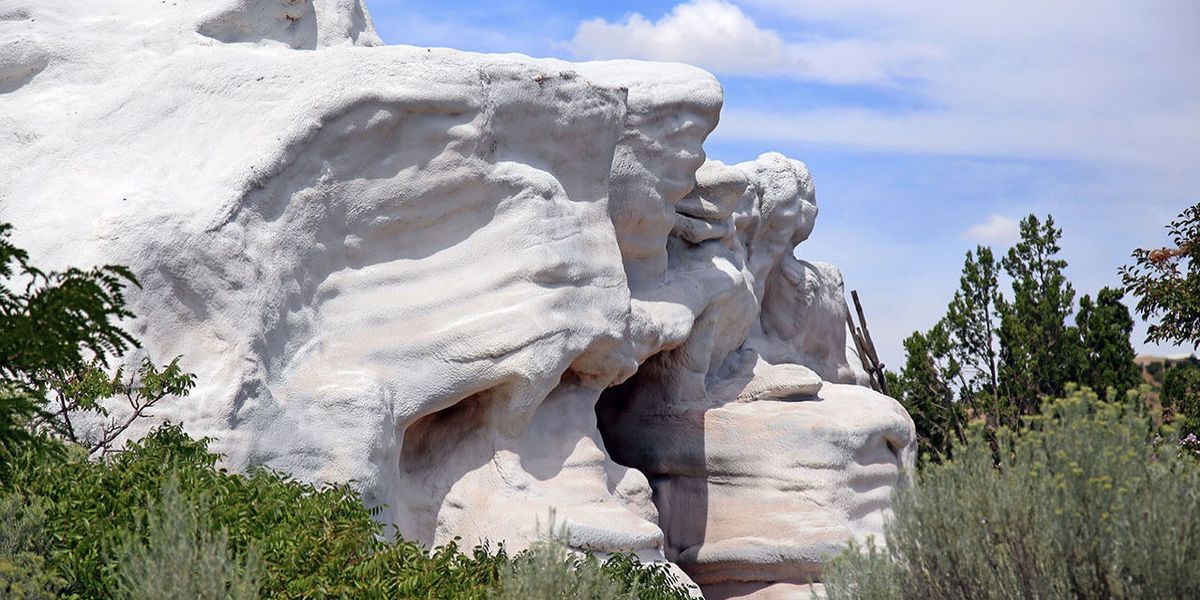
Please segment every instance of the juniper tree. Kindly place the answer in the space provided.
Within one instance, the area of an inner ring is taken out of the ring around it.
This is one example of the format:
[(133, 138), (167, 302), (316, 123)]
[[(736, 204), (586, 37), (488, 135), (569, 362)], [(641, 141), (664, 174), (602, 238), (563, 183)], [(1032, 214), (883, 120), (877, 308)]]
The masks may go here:
[(1075, 291), (1063, 272), (1067, 263), (1059, 257), (1062, 230), (1055, 227), (1053, 218), (1048, 216), (1043, 224), (1034, 214), (1021, 221), (1020, 230), (1021, 238), (1008, 252), (1001, 264), (1012, 281), (1012, 298), (999, 303), (1001, 322), (999, 331), (1000, 355), (999, 379), (1003, 392), (1019, 414), (1029, 415), (1038, 413), (1041, 396), (1062, 396), (1067, 383), (1077, 378), (1079, 371), (1078, 331), (1066, 323), (1073, 311)]
[(889, 378), (890, 390), (904, 406), (913, 419), (917, 431), (920, 455), (937, 460), (947, 455), (954, 440), (962, 438), (964, 417), (961, 405), (956, 401), (954, 381), (961, 376), (961, 367), (952, 354), (951, 340), (944, 323), (940, 322), (925, 333), (915, 332), (905, 340), (906, 362), (900, 373)]
[(1000, 266), (989, 247), (979, 246), (973, 251), (967, 252), (960, 281), (960, 286), (949, 305), (943, 323), (950, 337), (950, 352), (962, 368), (959, 398), (975, 413), (985, 409), (981, 404), (998, 399), (999, 376), (997, 359), (996, 334), (1000, 317), (999, 308), (1003, 300), (1000, 292), (998, 277)]
[(1121, 290), (1105, 287), (1098, 293), (1095, 302), (1087, 295), (1082, 296), (1076, 321), (1081, 340), (1082, 363), (1079, 383), (1090, 387), (1103, 398), (1108, 399), (1110, 388), (1119, 394), (1137, 386), (1141, 379), (1140, 367), (1134, 361), (1136, 354), (1129, 340), (1134, 325), (1128, 309), (1121, 301), (1123, 294)]

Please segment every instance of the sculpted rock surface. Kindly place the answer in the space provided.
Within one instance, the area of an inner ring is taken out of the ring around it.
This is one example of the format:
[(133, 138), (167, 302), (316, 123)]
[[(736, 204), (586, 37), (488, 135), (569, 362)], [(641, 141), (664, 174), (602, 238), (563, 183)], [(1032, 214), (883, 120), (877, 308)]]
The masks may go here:
[(621, 61), (585, 63), (382, 45), (360, 0), (236, 0), (172, 4), (149, 0), (101, 0), (84, 4), (15, 0), (0, 8), (0, 220), (14, 222), (17, 241), (48, 266), (127, 263), (141, 279), (130, 328), (155, 358), (179, 355), (200, 382), (188, 401), (174, 403), (158, 413), (208, 437), (233, 469), (263, 463), (311, 481), (352, 481), (404, 536), (430, 544), (503, 540), (516, 549), (536, 537), (551, 508), (568, 524), (576, 547), (676, 561), (713, 597), (780, 594), (819, 575), (820, 558), (852, 537), (878, 531), (912, 454), (912, 423), (897, 403), (862, 386), (866, 376), (846, 351), (845, 302), (837, 270), (792, 256), (813, 229), (818, 207), (805, 165), (773, 153), (736, 166), (706, 160), (702, 142), (717, 124), (723, 92), (711, 75), (689, 66)]

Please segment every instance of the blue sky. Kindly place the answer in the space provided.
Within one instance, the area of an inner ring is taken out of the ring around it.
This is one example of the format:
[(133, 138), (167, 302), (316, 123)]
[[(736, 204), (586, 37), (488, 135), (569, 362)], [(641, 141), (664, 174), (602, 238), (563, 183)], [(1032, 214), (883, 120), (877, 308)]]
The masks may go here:
[[(1164, 224), (1200, 197), (1200, 3), (1193, 0), (1021, 0), (962, 2), (943, 0), (715, 0), (608, 2), (367, 0), (376, 27), (386, 42), (577, 59), (634, 58), (688, 62), (711, 70), (722, 81), (727, 95), (721, 124), (705, 146), (711, 158), (737, 163), (772, 149), (807, 162), (816, 182), (820, 214), (814, 236), (797, 251), (801, 258), (831, 262), (843, 269), (848, 289), (859, 289), (883, 361), (897, 368), (903, 360), (902, 338), (937, 321), (954, 291), (964, 253), (981, 242), (1003, 252), (1015, 236), (1016, 222), (1027, 213), (1052, 214), (1064, 231), (1063, 244), (1069, 275), (1080, 295), (1118, 282), (1117, 271), (1135, 247), (1165, 244)], [(1139, 352), (1174, 353), (1181, 350), (1138, 344)], [(1135, 342), (1142, 341), (1145, 327), (1139, 323)]]

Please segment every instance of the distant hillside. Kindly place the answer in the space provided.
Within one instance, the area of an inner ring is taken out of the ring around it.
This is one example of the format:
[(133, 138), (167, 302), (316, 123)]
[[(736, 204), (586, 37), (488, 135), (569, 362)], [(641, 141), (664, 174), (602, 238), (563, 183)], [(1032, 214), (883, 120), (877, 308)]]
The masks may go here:
[(1200, 359), (1195, 355), (1187, 355), (1167, 357), (1143, 355), (1135, 357), (1135, 362), (1141, 366), (1143, 381), (1152, 386), (1156, 394), (1160, 390), (1164, 382), (1168, 370), (1178, 368), (1200, 368)]

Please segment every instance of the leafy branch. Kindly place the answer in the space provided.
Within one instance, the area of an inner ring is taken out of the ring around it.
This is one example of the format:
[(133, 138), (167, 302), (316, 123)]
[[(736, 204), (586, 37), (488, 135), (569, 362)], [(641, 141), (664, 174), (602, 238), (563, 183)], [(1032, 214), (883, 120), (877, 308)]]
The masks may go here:
[[(132, 272), (124, 266), (109, 265), (88, 269), (68, 268), (62, 271), (45, 271), (32, 265), (26, 252), (10, 242), (12, 225), (0, 223), (0, 477), (9, 457), (46, 434), (84, 447), (92, 455), (109, 453), (115, 440), (140, 418), (152, 416), (147, 412), (166, 397), (186, 395), (195, 385), (195, 377), (180, 370), (177, 358), (159, 369), (146, 357), (135, 372), (127, 375), (122, 367), (109, 376), (109, 360), (120, 358), (139, 343), (120, 327), (120, 321), (134, 316), (126, 306), (125, 292), (129, 285), (140, 286)], [(110, 419), (100, 429), (98, 437), (81, 435), (73, 418), (82, 412), (110, 416), (102, 400), (120, 397), (129, 405), (130, 414)]]
[(1146, 341), (1174, 343), (1200, 349), (1200, 202), (1183, 211), (1167, 228), (1172, 242), (1171, 246), (1152, 249), (1137, 249), (1133, 251), (1134, 264), (1121, 268), (1120, 273), (1125, 289), (1139, 298), (1135, 309), (1144, 320), (1157, 318), (1158, 322), (1149, 326)]
[[(182, 370), (179, 365), (180, 356), (159, 369), (149, 358), (144, 358), (136, 372), (127, 374), (122, 367), (109, 376), (98, 361), (64, 377), (50, 378), (54, 412), (46, 412), (34, 419), (33, 426), (85, 447), (90, 456), (103, 455), (111, 451), (114, 442), (138, 419), (153, 417), (148, 411), (165, 398), (186, 396), (195, 385), (195, 376)], [(70, 418), (71, 414), (86, 410), (110, 418), (110, 411), (100, 401), (115, 397), (124, 398), (130, 412), (120, 418), (112, 417), (101, 427), (99, 435), (89, 439), (81, 435)]]

